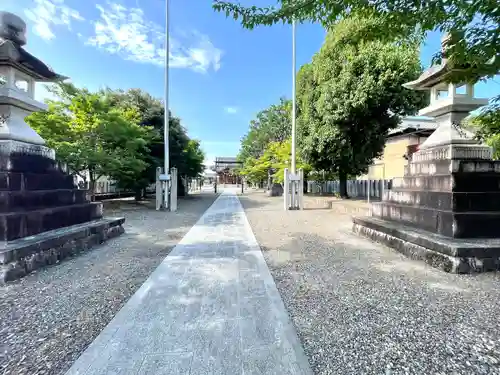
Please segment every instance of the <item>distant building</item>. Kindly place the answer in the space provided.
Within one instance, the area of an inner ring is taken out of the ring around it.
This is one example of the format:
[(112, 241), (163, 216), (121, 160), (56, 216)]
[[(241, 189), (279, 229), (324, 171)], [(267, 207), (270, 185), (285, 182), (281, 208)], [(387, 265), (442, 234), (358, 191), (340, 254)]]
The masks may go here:
[(212, 184), (215, 180), (217, 176), (217, 173), (214, 171), (210, 169), (205, 169), (205, 170), (202, 175), (203, 178), (206, 184), (207, 183)]
[(361, 176), (357, 179), (391, 179), (395, 177), (402, 177), (404, 174), (404, 168), (407, 164), (408, 160), (414, 152), (418, 150), (418, 146), (421, 144), (433, 133), (437, 126), (433, 119), (428, 117), (406, 117), (398, 127), (389, 132), (383, 154), (380, 158), (375, 160), (369, 171), (369, 174)]
[(241, 179), (237, 171), (238, 168), (241, 167), (241, 163), (238, 161), (236, 157), (215, 157), (215, 164), (212, 169), (217, 175), (216, 182), (222, 184), (236, 184), (240, 183)]

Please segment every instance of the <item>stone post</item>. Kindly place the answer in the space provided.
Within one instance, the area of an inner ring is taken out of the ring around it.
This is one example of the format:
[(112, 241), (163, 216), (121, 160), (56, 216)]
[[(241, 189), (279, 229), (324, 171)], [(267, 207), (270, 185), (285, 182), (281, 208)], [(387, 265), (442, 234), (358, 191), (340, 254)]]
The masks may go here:
[(300, 181), (299, 179), (298, 202), (298, 206), (299, 210), (303, 210), (303, 187), (304, 177), (304, 173), (303, 169), (299, 169), (299, 173)]
[(163, 198), (162, 183), (159, 178), (162, 170), (161, 167), (157, 167), (156, 170), (156, 186), (155, 184), (156, 192), (156, 209), (157, 211), (161, 209), (162, 207), (163, 202)]
[(173, 167), (175, 168), (171, 168), (170, 173), (170, 211), (174, 212), (177, 211), (177, 185), (178, 179), (177, 168)]
[(284, 198), (284, 207), (285, 211), (289, 209), (290, 205), (290, 196), (289, 177), (289, 169), (287, 168), (285, 168), (284, 173), (284, 190), (283, 194)]

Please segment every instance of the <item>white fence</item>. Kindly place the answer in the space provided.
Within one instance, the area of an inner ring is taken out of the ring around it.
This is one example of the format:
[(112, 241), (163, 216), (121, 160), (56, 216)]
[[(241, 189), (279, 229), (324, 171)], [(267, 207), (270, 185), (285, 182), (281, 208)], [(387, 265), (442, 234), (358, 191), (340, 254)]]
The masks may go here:
[[(393, 180), (347, 180), (347, 192), (350, 197), (366, 198), (368, 195), (368, 190), (370, 193), (370, 197), (376, 199), (381, 199), (384, 191), (390, 189)], [(307, 189), (308, 193), (319, 194), (332, 194), (340, 192), (340, 185), (339, 181), (327, 181), (323, 182), (307, 181)]]
[[(118, 187), (114, 181), (104, 180), (106, 181), (96, 181), (95, 184), (94, 192), (96, 196), (106, 196), (125, 195), (129, 195), (133, 193), (131, 190), (122, 189)], [(81, 180), (77, 183), (78, 189), (89, 190), (89, 182), (85, 182)]]

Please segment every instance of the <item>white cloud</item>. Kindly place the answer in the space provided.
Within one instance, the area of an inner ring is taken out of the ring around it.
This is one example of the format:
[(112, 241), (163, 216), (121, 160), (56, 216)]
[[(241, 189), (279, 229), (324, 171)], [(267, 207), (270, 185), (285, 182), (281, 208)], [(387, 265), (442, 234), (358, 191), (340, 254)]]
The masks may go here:
[[(163, 66), (165, 54), (164, 41), (164, 27), (146, 19), (141, 8), (127, 8), (117, 3), (108, 3), (106, 7), (97, 5), (100, 15), (100, 19), (94, 23), (94, 34), (86, 43), (111, 53), (119, 55), (125, 59), (141, 63), (148, 63)], [(222, 51), (214, 46), (208, 37), (195, 31), (188, 33), (184, 33), (170, 37), (170, 46), (169, 63), (172, 68), (187, 68), (202, 73), (212, 70), (217, 71), (220, 67)]]
[(71, 23), (74, 21), (83, 21), (84, 19), (79, 12), (65, 5), (64, 0), (34, 0), (35, 6), (30, 9), (26, 9), (24, 12), (28, 20), (32, 22), (34, 31), (37, 35), (46, 40), (51, 40), (55, 38), (54, 28), (61, 25), (71, 31)]
[(233, 107), (229, 106), (224, 108), (225, 112), (229, 114), (235, 114), (240, 110), (236, 107)]

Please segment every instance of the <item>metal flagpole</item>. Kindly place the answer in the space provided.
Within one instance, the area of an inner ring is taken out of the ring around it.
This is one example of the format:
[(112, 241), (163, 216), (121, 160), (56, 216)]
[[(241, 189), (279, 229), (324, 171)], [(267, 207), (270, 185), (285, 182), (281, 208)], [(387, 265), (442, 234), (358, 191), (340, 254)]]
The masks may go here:
[(291, 170), (292, 174), (296, 175), (296, 29), (295, 18), (292, 22), (292, 63), (293, 67), (292, 84), (292, 135), (291, 154), (292, 152)]
[(291, 137), (291, 165), (290, 172), (287, 167), (284, 172), (284, 198), (285, 210), (292, 209), (296, 209), (297, 204), (300, 205), (297, 201), (296, 193), (298, 193), (297, 187), (296, 154), (296, 80), (296, 23), (294, 18), (292, 21), (292, 109), (291, 118), (292, 122)]
[(292, 117), (291, 115), (292, 123), (292, 127), (291, 131), (292, 135), (291, 146), (291, 172), (287, 177), (293, 176), (293, 181), (289, 181), (287, 185), (287, 189), (290, 189), (290, 195), (288, 199), (290, 200), (290, 207), (295, 210), (301, 205), (298, 201), (298, 189), (299, 181), (297, 181), (296, 158), (296, 24), (295, 19), (292, 22)]
[[(165, 0), (165, 46), (165, 71), (164, 104), (164, 174), (169, 175), (169, 114), (169, 0)], [(167, 209), (169, 208), (169, 198), (170, 192), (168, 186), (171, 181), (166, 181), (166, 186), (164, 200), (164, 208)]]

